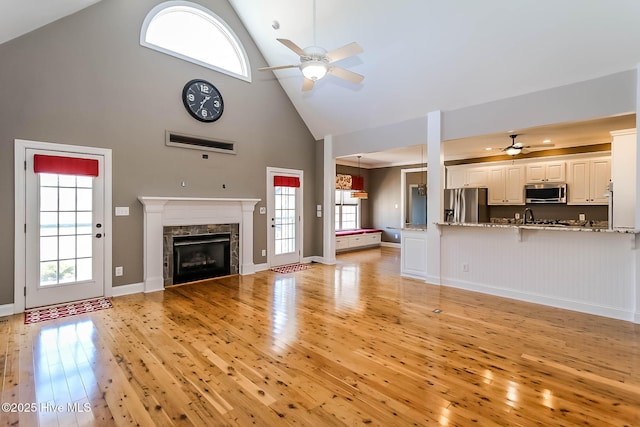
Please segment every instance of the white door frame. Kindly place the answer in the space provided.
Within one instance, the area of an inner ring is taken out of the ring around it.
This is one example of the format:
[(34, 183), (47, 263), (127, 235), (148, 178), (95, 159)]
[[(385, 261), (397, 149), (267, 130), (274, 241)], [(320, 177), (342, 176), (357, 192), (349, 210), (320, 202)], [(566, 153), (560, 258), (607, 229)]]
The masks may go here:
[(14, 313), (21, 313), (25, 311), (25, 299), (24, 292), (26, 284), (26, 237), (25, 233), (26, 215), (26, 173), (25, 169), (27, 149), (58, 151), (64, 153), (102, 155), (104, 159), (104, 256), (104, 295), (108, 297), (112, 296), (112, 214), (112, 151), (108, 149), (34, 141), (16, 139), (14, 152), (15, 196), (14, 204), (15, 208), (14, 267)]
[(282, 174), (298, 175), (300, 180), (299, 195), (297, 198), (297, 209), (300, 216), (299, 225), (299, 261), (303, 260), (304, 236), (304, 219), (303, 200), (304, 170), (289, 169), (273, 167), (267, 167), (266, 173), (267, 179), (267, 238), (267, 263), (268, 267), (272, 267), (273, 254), (271, 249), (275, 247), (274, 242), (274, 234), (271, 229), (271, 219), (270, 215), (273, 213), (274, 207), (273, 181), (269, 178), (273, 175)]

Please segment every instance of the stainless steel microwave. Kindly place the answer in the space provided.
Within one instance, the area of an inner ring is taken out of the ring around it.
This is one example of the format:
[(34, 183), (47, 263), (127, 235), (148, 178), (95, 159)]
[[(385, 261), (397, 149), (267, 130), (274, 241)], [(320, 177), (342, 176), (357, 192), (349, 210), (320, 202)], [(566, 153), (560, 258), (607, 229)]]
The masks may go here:
[(542, 183), (540, 184), (525, 184), (525, 195), (526, 203), (566, 203), (567, 189), (567, 183)]

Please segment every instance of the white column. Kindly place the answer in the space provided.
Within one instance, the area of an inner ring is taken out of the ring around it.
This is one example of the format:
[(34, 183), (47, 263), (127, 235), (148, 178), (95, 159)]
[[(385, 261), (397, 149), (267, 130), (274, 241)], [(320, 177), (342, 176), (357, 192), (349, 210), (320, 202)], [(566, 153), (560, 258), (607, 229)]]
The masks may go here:
[[(634, 323), (640, 323), (640, 251), (636, 245), (634, 251), (636, 252), (635, 261), (635, 308)], [(640, 210), (637, 203), (640, 201), (640, 182), (638, 182), (640, 175), (637, 170), (638, 166), (640, 163), (640, 150), (636, 149), (635, 158), (631, 160), (635, 163), (635, 177), (636, 182), (635, 189), (635, 228), (640, 228)], [(640, 125), (640, 63), (636, 70), (637, 91), (636, 96), (636, 131)], [(636, 132), (636, 146), (640, 140), (638, 132)], [(615, 182), (614, 184), (614, 201), (615, 199)], [(638, 236), (636, 236), (636, 244), (638, 239)]]
[(253, 260), (253, 214), (256, 202), (252, 201), (241, 201), (242, 216), (242, 220), (240, 224), (239, 236), (240, 244), (239, 263), (241, 275), (255, 274), (255, 266)]
[(163, 214), (166, 201), (156, 201), (144, 203), (144, 284), (144, 293), (164, 290), (163, 267)]
[(443, 209), (444, 157), (441, 144), (441, 111), (429, 112), (427, 118), (427, 192), (428, 196), (427, 207), (427, 282), (434, 284), (440, 284), (440, 232), (439, 227), (435, 224), (442, 221), (443, 213)]
[(335, 216), (335, 179), (336, 173), (335, 160), (333, 156), (333, 138), (331, 134), (324, 137), (323, 156), (323, 169), (324, 173), (323, 196), (324, 203), (323, 208), (323, 258), (325, 264), (335, 264), (336, 260), (335, 251), (335, 224), (334, 220)]

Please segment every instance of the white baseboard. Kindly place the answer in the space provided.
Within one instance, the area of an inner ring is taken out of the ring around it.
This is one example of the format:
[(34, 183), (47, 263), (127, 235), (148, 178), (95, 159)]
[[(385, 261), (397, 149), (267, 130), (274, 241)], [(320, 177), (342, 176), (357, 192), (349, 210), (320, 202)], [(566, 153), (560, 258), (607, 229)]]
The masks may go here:
[(604, 306), (542, 295), (529, 293), (494, 287), (482, 284), (457, 280), (453, 279), (442, 278), (442, 285), (502, 297), (538, 304), (605, 317), (640, 323), (637, 313), (634, 320), (634, 313), (623, 309), (612, 307)]
[(254, 266), (255, 272), (264, 271), (269, 269), (269, 267), (267, 263), (262, 263), (264, 264), (255, 264)]
[(321, 256), (312, 256), (310, 257), (305, 257), (303, 262), (313, 262), (328, 265), (334, 265), (335, 263), (335, 258), (332, 262), (328, 260)]
[(640, 312), (636, 312), (634, 316), (634, 318), (633, 322), (637, 324), (640, 324)]
[(6, 304), (4, 305), (0, 305), (0, 317), (9, 316), (15, 314), (14, 311), (14, 304)]
[(401, 248), (401, 244), (400, 243), (386, 242), (381, 242), (380, 245), (384, 247), (391, 247), (400, 249)]
[(144, 283), (136, 283), (134, 284), (116, 286), (112, 287), (112, 296), (116, 297), (119, 296), (127, 295), (144, 292)]

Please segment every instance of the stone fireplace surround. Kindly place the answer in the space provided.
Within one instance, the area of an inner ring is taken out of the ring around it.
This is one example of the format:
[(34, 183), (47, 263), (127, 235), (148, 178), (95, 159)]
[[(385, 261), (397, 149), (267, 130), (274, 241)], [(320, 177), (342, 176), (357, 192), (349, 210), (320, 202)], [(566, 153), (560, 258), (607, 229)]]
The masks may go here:
[(158, 197), (142, 196), (138, 198), (144, 207), (144, 292), (151, 292), (164, 290), (164, 266), (163, 241), (164, 227), (224, 224), (238, 224), (239, 234), (239, 248), (238, 255), (239, 271), (241, 275), (253, 274), (256, 270), (253, 261), (253, 214), (255, 206), (261, 199)]

